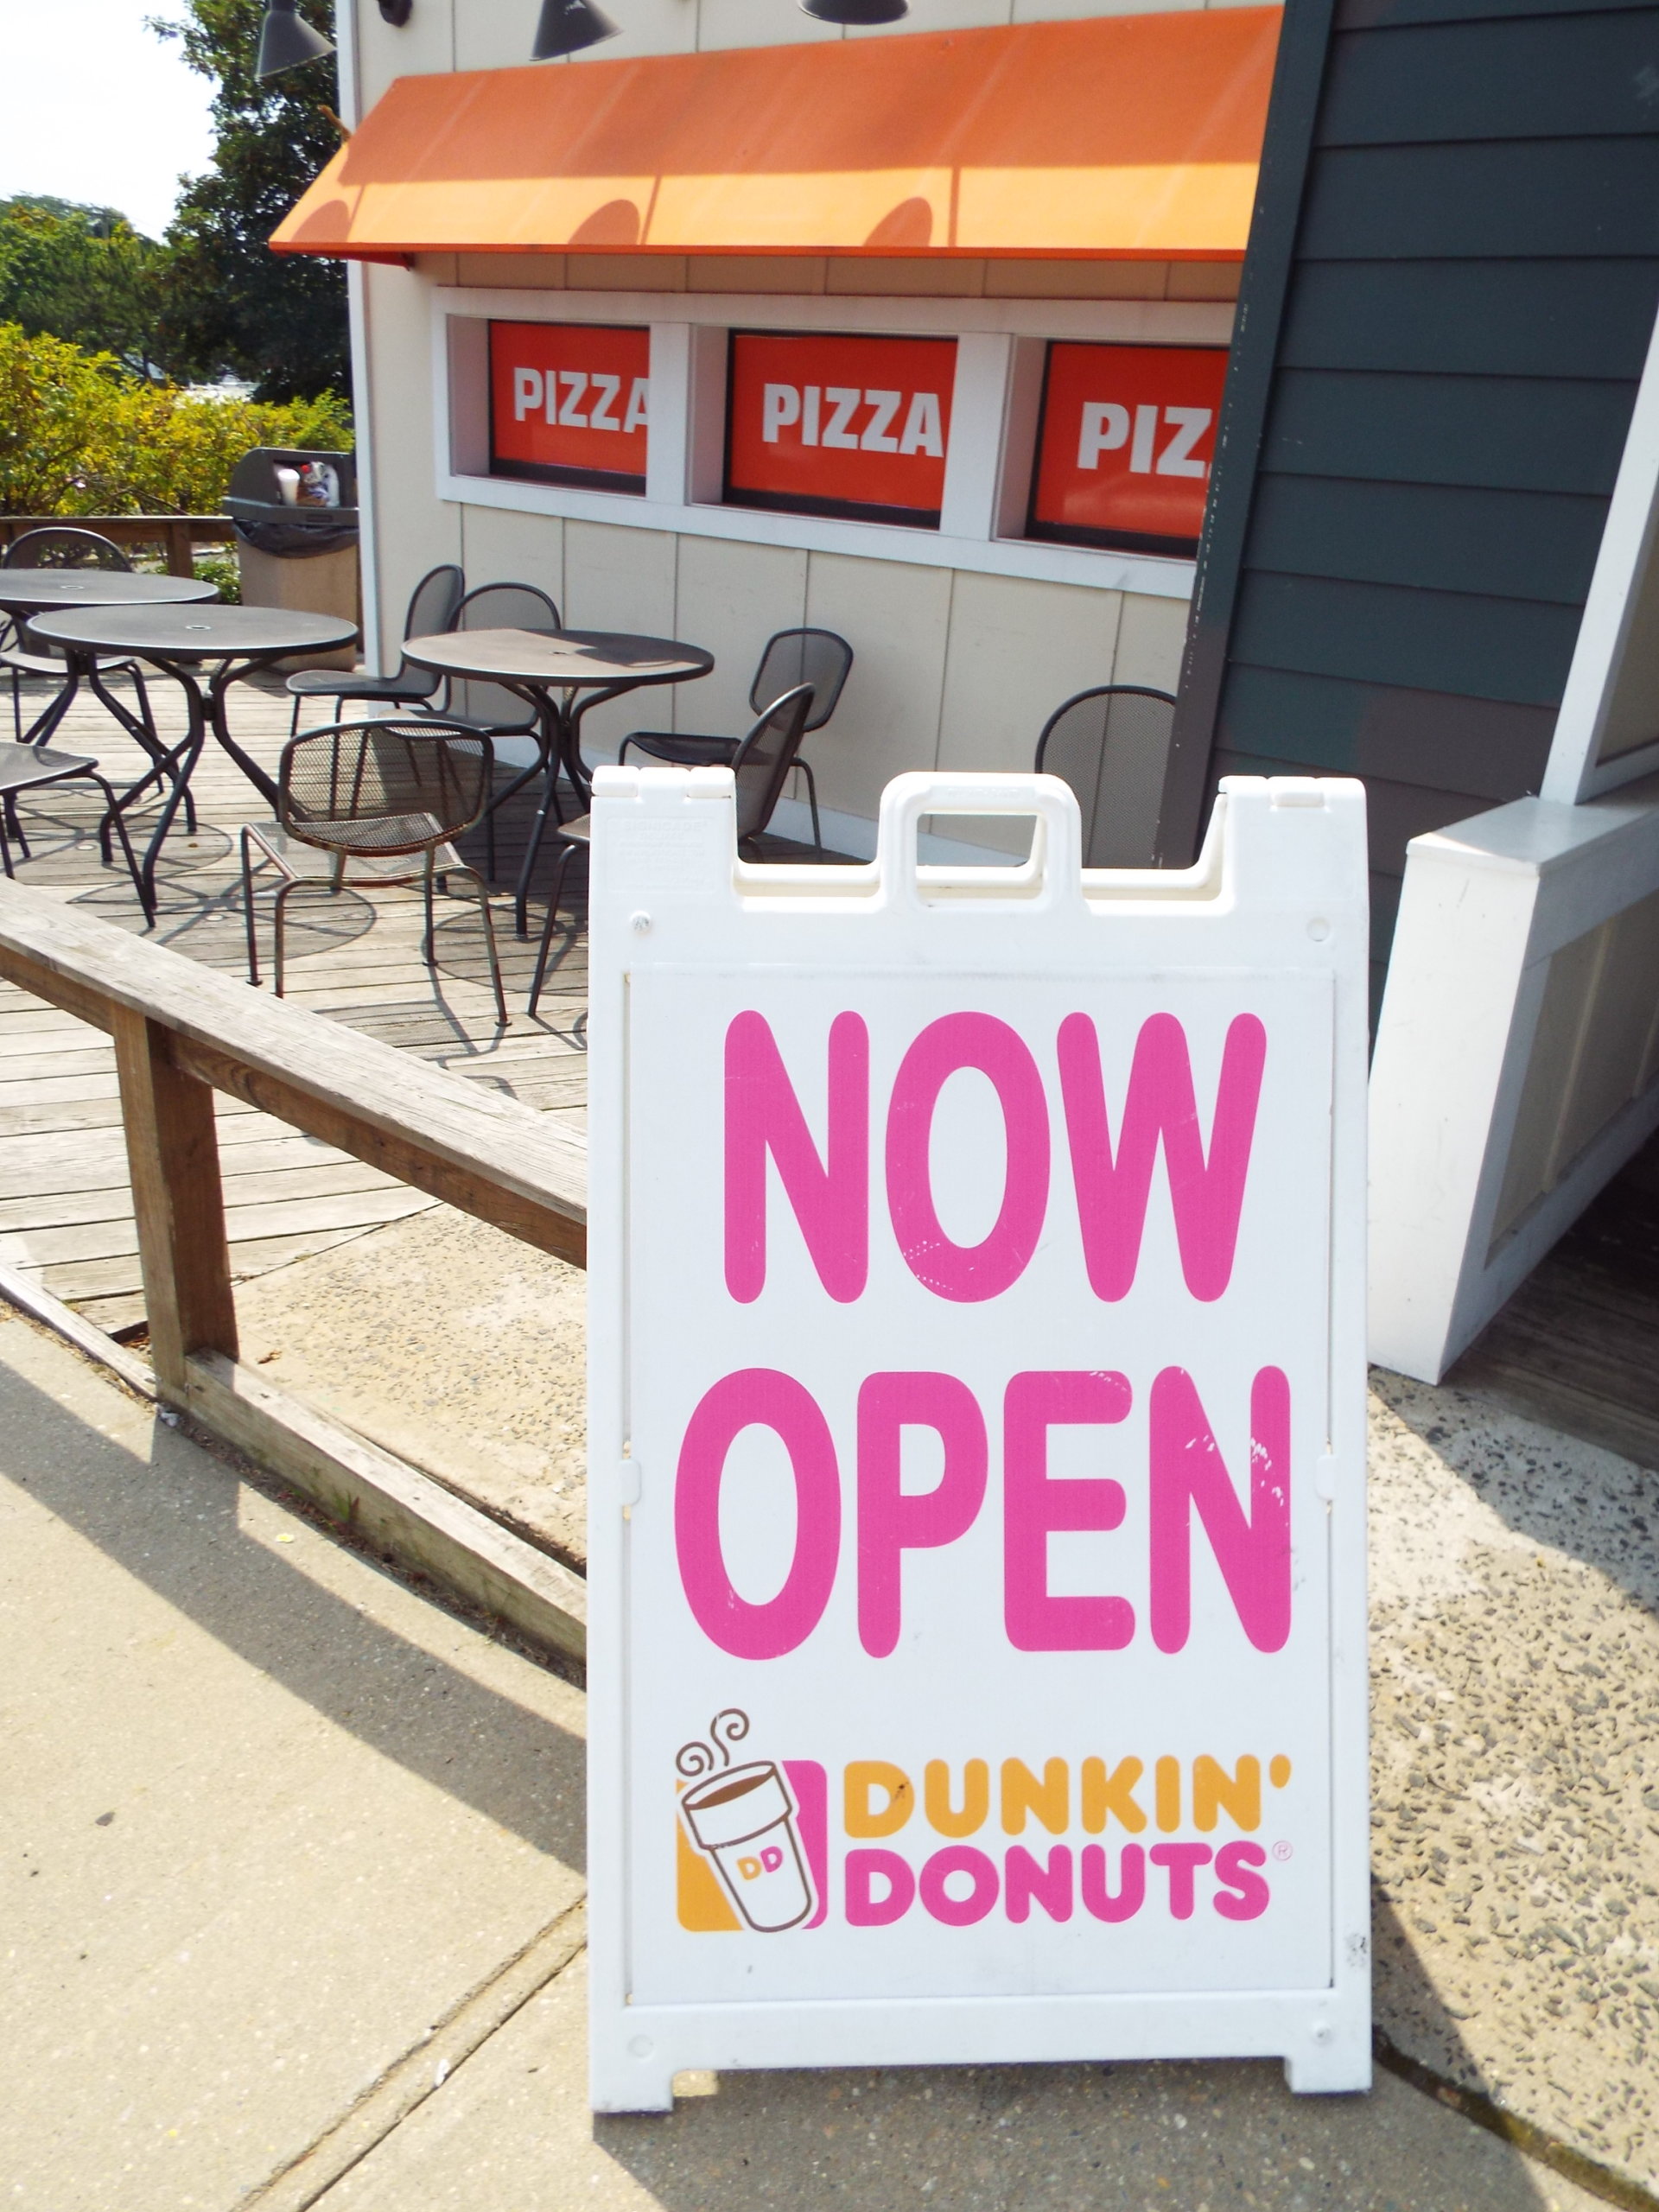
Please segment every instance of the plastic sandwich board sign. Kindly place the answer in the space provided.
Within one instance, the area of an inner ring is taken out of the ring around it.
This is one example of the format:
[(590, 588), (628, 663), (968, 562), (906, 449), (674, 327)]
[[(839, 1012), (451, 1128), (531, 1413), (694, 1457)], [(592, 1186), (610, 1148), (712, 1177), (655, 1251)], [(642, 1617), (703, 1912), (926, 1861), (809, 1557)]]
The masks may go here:
[[(1352, 2090), (1370, 2075), (1364, 1590), (1363, 1141), (1367, 927), (1363, 791), (1349, 780), (1228, 779), (1198, 865), (1183, 874), (1083, 873), (1077, 802), (1050, 778), (906, 776), (887, 789), (871, 865), (769, 868), (739, 861), (730, 772), (601, 770), (594, 786), (591, 906), (590, 1433), (592, 2101), (601, 2111), (666, 2108), (680, 2069), (1273, 2055), (1298, 2090)], [(1033, 818), (1026, 861), (978, 868), (918, 867), (918, 823), (973, 814)]]

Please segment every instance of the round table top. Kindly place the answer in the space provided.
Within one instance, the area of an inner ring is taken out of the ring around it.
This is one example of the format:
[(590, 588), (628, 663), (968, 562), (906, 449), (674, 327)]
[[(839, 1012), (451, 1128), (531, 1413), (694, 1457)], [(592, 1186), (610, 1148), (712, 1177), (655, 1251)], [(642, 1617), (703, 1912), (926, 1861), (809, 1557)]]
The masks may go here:
[(29, 625), (35, 634), (55, 643), (167, 659), (225, 658), (334, 649), (357, 640), (357, 626), (341, 618), (289, 609), (219, 605), (172, 609), (165, 606), (113, 607), (35, 617)]
[(217, 599), (217, 587), (196, 578), (134, 574), (119, 570), (0, 568), (0, 605), (17, 612), (41, 609), (137, 606), (205, 601)]
[(658, 637), (575, 629), (549, 633), (505, 628), (439, 633), (405, 641), (402, 651), (415, 664), (462, 678), (506, 680), (552, 688), (669, 682), (702, 676), (714, 669), (714, 655), (699, 647)]

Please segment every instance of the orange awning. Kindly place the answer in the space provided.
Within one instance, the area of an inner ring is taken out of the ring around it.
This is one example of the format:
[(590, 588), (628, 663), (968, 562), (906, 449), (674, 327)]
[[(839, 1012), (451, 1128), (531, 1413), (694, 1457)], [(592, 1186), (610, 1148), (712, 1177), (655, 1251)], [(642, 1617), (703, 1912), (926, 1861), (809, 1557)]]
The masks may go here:
[(273, 235), (277, 251), (368, 258), (449, 251), (823, 253), (1230, 259), (1244, 251), (1281, 17), (1279, 7), (1197, 10), (779, 47), (399, 79)]

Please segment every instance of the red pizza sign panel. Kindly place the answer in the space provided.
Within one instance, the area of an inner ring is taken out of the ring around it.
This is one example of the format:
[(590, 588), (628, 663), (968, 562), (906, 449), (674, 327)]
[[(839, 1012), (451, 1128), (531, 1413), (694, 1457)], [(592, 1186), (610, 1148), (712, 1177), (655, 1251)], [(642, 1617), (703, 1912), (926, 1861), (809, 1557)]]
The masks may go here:
[(516, 478), (642, 493), (645, 487), (649, 378), (649, 333), (647, 328), (495, 321), (489, 325), (492, 474)]
[(1227, 360), (1226, 350), (1054, 342), (1048, 350), (1041, 431), (1028, 535), (1160, 554), (1189, 555), (1195, 550), (1202, 524)]
[(734, 504), (937, 528), (942, 504), (957, 348), (955, 340), (734, 333), (731, 341), (726, 498)]

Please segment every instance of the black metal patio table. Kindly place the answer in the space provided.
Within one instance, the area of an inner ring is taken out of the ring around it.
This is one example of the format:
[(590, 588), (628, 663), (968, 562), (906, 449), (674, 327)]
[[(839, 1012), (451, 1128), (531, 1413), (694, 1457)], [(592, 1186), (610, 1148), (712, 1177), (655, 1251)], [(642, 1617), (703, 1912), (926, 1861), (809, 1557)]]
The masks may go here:
[(695, 645), (648, 635), (571, 629), (550, 632), (503, 629), (454, 632), (408, 639), (402, 649), (407, 660), (457, 679), (495, 682), (536, 708), (540, 727), (538, 758), (498, 795), (493, 805), (499, 807), (540, 772), (546, 784), (515, 889), (515, 915), (518, 936), (526, 935), (528, 888), (550, 811), (556, 811), (556, 785), (562, 768), (585, 808), (591, 780), (581, 753), (581, 721), (593, 708), (640, 687), (677, 683), (701, 677), (714, 670), (714, 655)]
[[(357, 641), (358, 627), (344, 619), (285, 609), (218, 605), (176, 607), (153, 605), (99, 607), (30, 619), (34, 633), (63, 648), (72, 664), (94, 663), (98, 655), (113, 652), (143, 660), (178, 683), (186, 700), (188, 723), (185, 735), (174, 747), (161, 747), (149, 772), (119, 796), (118, 804), (124, 810), (152, 784), (171, 783), (140, 868), (147, 904), (153, 907), (155, 863), (181, 802), (185, 798), (209, 730), (242, 772), (273, 808), (276, 803), (276, 784), (235, 741), (228, 728), (226, 701), (232, 684), (294, 653), (331, 651)], [(203, 683), (203, 664), (215, 664)]]
[[(151, 607), (217, 600), (216, 586), (193, 577), (158, 576), (118, 570), (0, 568), (0, 610), (39, 632), (38, 617), (81, 609)], [(24, 734), (24, 743), (45, 745), (67, 713), (84, 677), (105, 709), (155, 758), (160, 743), (153, 727), (105, 690), (95, 658), (67, 661), (64, 684)]]

